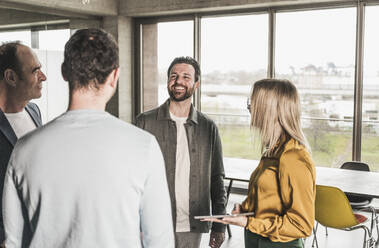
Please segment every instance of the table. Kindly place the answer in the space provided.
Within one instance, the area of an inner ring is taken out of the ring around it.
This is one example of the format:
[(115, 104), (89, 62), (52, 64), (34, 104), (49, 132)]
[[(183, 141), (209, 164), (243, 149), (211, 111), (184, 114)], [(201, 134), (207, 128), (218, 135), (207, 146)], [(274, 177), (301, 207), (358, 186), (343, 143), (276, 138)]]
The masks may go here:
[[(332, 186), (340, 188), (343, 191), (352, 195), (376, 198), (379, 198), (379, 172), (373, 172), (348, 170), (337, 168), (333, 168), (316, 166), (316, 185)], [(248, 183), (252, 172), (258, 165), (259, 161), (255, 160), (251, 160), (231, 158), (224, 158), (225, 179), (232, 181), (246, 182)]]
[[(316, 166), (316, 185), (332, 186), (340, 189), (344, 192), (352, 195), (376, 198), (379, 198), (379, 173), (375, 172), (348, 170), (337, 168), (322, 167)], [(248, 184), (251, 174), (258, 165), (259, 161), (255, 160), (251, 160), (234, 158), (224, 158), (225, 178), (229, 183), (227, 190), (227, 203), (229, 198), (230, 192), (234, 182), (242, 182)], [(230, 227), (227, 226), (229, 236), (231, 236)]]

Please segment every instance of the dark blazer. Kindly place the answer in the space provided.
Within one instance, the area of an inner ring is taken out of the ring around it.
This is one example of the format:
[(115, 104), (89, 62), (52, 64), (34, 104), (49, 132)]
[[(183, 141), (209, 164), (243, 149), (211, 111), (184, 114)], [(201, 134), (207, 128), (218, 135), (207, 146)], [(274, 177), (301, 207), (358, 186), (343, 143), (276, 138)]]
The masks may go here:
[[(7, 119), (0, 108), (0, 196), (2, 200), (3, 189), (5, 176), (8, 162), (13, 149), (15, 144), (16, 144), (17, 138), (15, 133)], [(37, 105), (33, 103), (28, 103), (25, 108), (33, 120), (37, 127), (41, 126), (42, 124), (40, 111)], [(2, 242), (4, 239), (3, 225), (2, 216), (2, 208), (0, 203), (0, 241)]]

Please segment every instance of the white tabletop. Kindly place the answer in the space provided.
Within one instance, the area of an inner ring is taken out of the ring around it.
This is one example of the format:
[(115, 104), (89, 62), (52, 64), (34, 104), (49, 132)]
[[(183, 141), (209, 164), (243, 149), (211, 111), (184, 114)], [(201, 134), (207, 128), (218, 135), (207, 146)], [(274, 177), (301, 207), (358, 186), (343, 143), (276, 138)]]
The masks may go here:
[[(339, 187), (343, 192), (361, 196), (367, 196), (375, 198), (379, 198), (379, 173), (375, 172), (371, 172), (348, 170), (316, 166), (316, 184), (321, 185)], [(245, 182), (249, 180), (251, 174), (260, 162), (256, 160), (252, 160), (233, 158), (224, 158), (225, 177), (243, 181)]]

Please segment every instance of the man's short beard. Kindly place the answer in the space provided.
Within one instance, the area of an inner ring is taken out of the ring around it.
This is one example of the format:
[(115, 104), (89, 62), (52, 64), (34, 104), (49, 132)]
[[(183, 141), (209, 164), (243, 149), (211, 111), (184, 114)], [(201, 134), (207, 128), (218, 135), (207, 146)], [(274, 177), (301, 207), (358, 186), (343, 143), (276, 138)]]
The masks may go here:
[(173, 91), (168, 88), (168, 92), (171, 100), (178, 102), (184, 101), (185, 100), (191, 97), (192, 97), (192, 96), (194, 92), (194, 88), (191, 89), (193, 89), (192, 91), (187, 89), (186, 87), (186, 91), (185, 93), (182, 97), (178, 98), (177, 98), (173, 92)]

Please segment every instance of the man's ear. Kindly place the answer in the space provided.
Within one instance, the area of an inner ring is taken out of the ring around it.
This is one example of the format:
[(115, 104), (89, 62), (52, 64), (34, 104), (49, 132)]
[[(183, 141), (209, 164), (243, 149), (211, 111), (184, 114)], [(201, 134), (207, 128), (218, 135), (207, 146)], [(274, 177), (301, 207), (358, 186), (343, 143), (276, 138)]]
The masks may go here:
[(200, 85), (200, 81), (196, 81), (198, 82), (195, 82), (194, 89), (197, 89)]
[(4, 82), (9, 85), (13, 87), (16, 87), (16, 82), (17, 82), (19, 78), (17, 74), (14, 70), (10, 69), (6, 69), (4, 72)]
[(65, 75), (66, 75), (66, 69), (64, 68), (66, 68), (64, 64), (65, 63), (62, 63), (61, 68), (61, 73), (64, 80), (64, 81), (68, 81)]
[(114, 69), (110, 74), (110, 84), (113, 88), (117, 86), (117, 84), (119, 77), (119, 69), (118, 67)]

